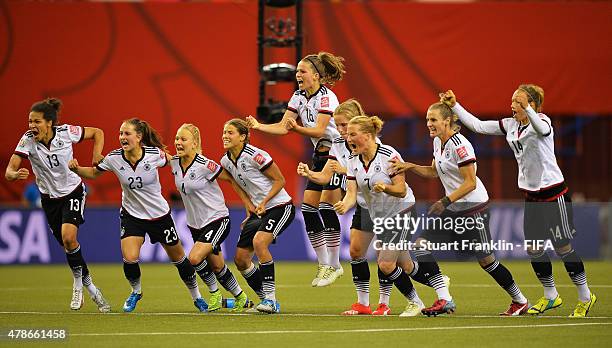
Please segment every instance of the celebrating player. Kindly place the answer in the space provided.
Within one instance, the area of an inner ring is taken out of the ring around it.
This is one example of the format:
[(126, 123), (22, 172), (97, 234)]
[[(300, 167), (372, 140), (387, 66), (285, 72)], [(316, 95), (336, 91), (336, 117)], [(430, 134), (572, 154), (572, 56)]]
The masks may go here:
[[(514, 316), (524, 314), (528, 309), (528, 302), (514, 281), (512, 275), (506, 267), (498, 261), (488, 245), (491, 239), (489, 227), (488, 194), (482, 182), (476, 175), (476, 158), (472, 145), (459, 131), (460, 127), (455, 122), (457, 117), (448, 105), (438, 102), (428, 108), (426, 119), (430, 135), (433, 139), (434, 159), (430, 166), (420, 166), (412, 163), (395, 161), (391, 167), (394, 172), (411, 171), (424, 178), (439, 178), (445, 188), (445, 197), (436, 202), (430, 209), (430, 213), (441, 217), (460, 218), (453, 221), (465, 221), (469, 218), (476, 222), (470, 229), (466, 226), (455, 226), (455, 230), (437, 230), (429, 228), (415, 241), (419, 248), (415, 253), (421, 268), (437, 266), (431, 253), (426, 247), (426, 241), (441, 242), (449, 242), (466, 240), (477, 243), (475, 254), (481, 267), (494, 278), (497, 283), (511, 296), (512, 302), (509, 309), (499, 315)], [(440, 303), (435, 303), (433, 307), (425, 310), (433, 312), (444, 306)], [(461, 234), (455, 232), (461, 228)]]
[(65, 251), (68, 263), (73, 275), (73, 288), (70, 309), (79, 310), (83, 304), (83, 286), (85, 286), (100, 312), (109, 312), (111, 308), (99, 289), (94, 285), (88, 268), (81, 251), (81, 246), (77, 239), (78, 227), (85, 222), (83, 216), (86, 194), (81, 178), (69, 170), (68, 163), (73, 157), (72, 144), (87, 139), (94, 139), (92, 163), (95, 164), (103, 158), (102, 153), (104, 142), (104, 133), (97, 128), (66, 125), (56, 126), (62, 103), (59, 99), (49, 98), (32, 105), (29, 115), (29, 130), (24, 134), (11, 157), (7, 167), (5, 177), (10, 181), (27, 179), (29, 175), (28, 169), (20, 168), (22, 159), (29, 159), (41, 194), (41, 203), (53, 235)]
[[(255, 307), (258, 311), (266, 313), (280, 313), (280, 305), (276, 298), (274, 262), (269, 247), (289, 225), (295, 216), (295, 208), (290, 197), (284, 189), (285, 180), (278, 167), (267, 152), (249, 144), (249, 129), (246, 122), (240, 119), (233, 119), (225, 123), (222, 137), (223, 145), (227, 152), (221, 159), (221, 165), (226, 170), (248, 195), (252, 203), (256, 206), (254, 211), (249, 213), (244, 223), (237, 246), (235, 258), (236, 265), (250, 286), (260, 298), (261, 302)], [(252, 261), (253, 253), (258, 257), (260, 268), (255, 267)]]
[[(412, 191), (405, 182), (403, 174), (395, 175), (390, 175), (388, 169), (390, 165), (389, 160), (396, 158), (401, 160), (401, 156), (392, 147), (377, 143), (376, 138), (382, 127), (383, 122), (377, 117), (359, 116), (349, 120), (347, 132), (348, 136), (347, 141), (353, 152), (347, 162), (347, 191), (344, 199), (334, 205), (334, 209), (340, 214), (344, 214), (356, 204), (357, 190), (362, 193), (372, 221), (380, 221), (393, 220), (397, 217), (403, 216), (414, 217), (415, 211), (414, 207), (415, 199)], [(385, 222), (373, 227), (380, 245), (378, 259), (379, 277), (384, 277), (395, 284), (408, 301), (407, 307), (401, 316), (417, 316), (425, 306), (418, 296), (408, 275), (413, 269), (409, 253), (405, 250), (401, 251), (390, 244), (405, 245), (408, 240), (409, 231), (405, 228), (396, 226), (389, 228)], [(397, 265), (399, 256), (407, 259), (408, 269), (403, 270)], [(362, 312), (364, 304), (358, 302), (350, 308), (356, 312)], [(441, 287), (446, 288), (439, 272), (437, 276)], [(358, 295), (361, 301), (367, 300)], [(377, 227), (381, 226), (382, 230), (377, 231)], [(432, 284), (436, 281), (429, 279)]]
[(175, 139), (176, 154), (170, 162), (177, 189), (180, 193), (185, 206), (188, 226), (192, 234), (194, 245), (189, 254), (188, 258), (198, 274), (207, 285), (211, 294), (208, 304), (208, 311), (216, 311), (222, 307), (222, 296), (217, 286), (217, 279), (224, 288), (235, 296), (236, 300), (232, 311), (241, 312), (248, 301), (247, 296), (242, 290), (232, 273), (225, 264), (221, 251), (221, 244), (229, 234), (230, 226), (229, 212), (225, 204), (224, 196), (216, 180), (218, 178), (230, 181), (247, 206), (251, 206), (251, 211), (255, 209), (243, 190), (238, 186), (230, 175), (219, 165), (202, 154), (202, 145), (199, 128), (192, 124), (184, 124), (178, 129)]
[(186, 257), (175, 227), (168, 204), (162, 195), (159, 181), (158, 168), (165, 166), (170, 156), (164, 151), (166, 148), (157, 132), (147, 122), (134, 118), (123, 121), (118, 135), (121, 148), (111, 151), (96, 167), (80, 167), (76, 160), (71, 161), (70, 168), (84, 178), (93, 179), (108, 171), (112, 171), (119, 179), (122, 189), (122, 206), (120, 214), (121, 230), (121, 246), (124, 273), (133, 290), (123, 305), (124, 312), (132, 312), (136, 307), (138, 301), (142, 298), (141, 275), (139, 264), (140, 251), (145, 239), (145, 234), (149, 235), (151, 243), (161, 243), (172, 263), (177, 267), (179, 274), (189, 291), (196, 307), (201, 312), (207, 311), (208, 306), (199, 292), (195, 270)]
[[(338, 99), (332, 90), (325, 86), (325, 84), (332, 86), (342, 79), (344, 72), (344, 59), (325, 52), (305, 56), (297, 65), (296, 78), (299, 88), (292, 96), (281, 122), (273, 124), (261, 124), (253, 117), (247, 117), (248, 126), (270, 134), (283, 135), (293, 131), (310, 138), (314, 147), (313, 166), (312, 171), (319, 172), (325, 166), (333, 140), (339, 137), (332, 118), (332, 113), (338, 105)], [(311, 283), (312, 286), (328, 286), (344, 273), (339, 260), (340, 246), (340, 224), (332, 205), (340, 199), (339, 183), (331, 183), (325, 186), (309, 181), (305, 189), (303, 203), (301, 208), (308, 236), (318, 260), (317, 274)], [(301, 126), (296, 122), (297, 117), (301, 122)]]
[[(457, 102), (454, 93), (450, 90), (440, 95), (442, 101), (451, 107), (464, 125), (474, 132), (490, 135), (505, 135), (507, 141), (514, 154), (518, 164), (518, 187), (525, 193), (524, 234), (526, 240), (551, 240), (557, 254), (563, 261), (567, 272), (577, 288), (579, 301), (570, 317), (585, 317), (596, 301), (596, 297), (589, 289), (583, 262), (572, 247), (571, 242), (576, 232), (573, 225), (572, 205), (570, 195), (562, 173), (557, 163), (554, 151), (554, 133), (550, 118), (541, 112), (545, 94), (541, 87), (531, 84), (523, 84), (513, 93), (511, 105), (513, 118), (504, 118), (497, 121), (482, 121), (471, 114)], [(543, 249), (529, 245), (528, 251), (533, 269), (544, 288), (544, 296), (527, 311), (531, 314), (539, 314), (562, 305), (562, 301), (555, 286), (550, 258)]]

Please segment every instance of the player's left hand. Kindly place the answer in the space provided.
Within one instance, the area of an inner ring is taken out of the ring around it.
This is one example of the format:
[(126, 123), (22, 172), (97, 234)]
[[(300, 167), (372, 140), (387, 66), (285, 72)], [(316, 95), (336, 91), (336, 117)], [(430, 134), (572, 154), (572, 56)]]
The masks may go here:
[(341, 215), (345, 214), (347, 211), (348, 210), (343, 200), (341, 200), (334, 204), (333, 207), (336, 212), (337, 213)]
[(255, 214), (261, 217), (266, 211), (265, 205), (262, 201), (255, 209)]
[(385, 191), (386, 187), (386, 185), (382, 182), (377, 182), (379, 183), (375, 183), (372, 189), (373, 189), (373, 191), (378, 193), (383, 192)]
[(285, 122), (285, 127), (287, 130), (291, 130), (295, 129), (298, 125), (296, 120), (292, 118), (287, 118)]
[(444, 205), (441, 200), (437, 200), (430, 208), (429, 207), (428, 214), (433, 215), (440, 215), (445, 209)]

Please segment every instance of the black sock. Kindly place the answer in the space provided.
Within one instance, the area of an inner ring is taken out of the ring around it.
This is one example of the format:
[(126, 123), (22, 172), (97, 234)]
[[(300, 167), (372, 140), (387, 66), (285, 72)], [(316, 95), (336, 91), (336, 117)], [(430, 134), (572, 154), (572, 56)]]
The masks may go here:
[(310, 242), (312, 246), (315, 250), (318, 248), (326, 246), (326, 243), (324, 233), (324, 228), (323, 224), (319, 215), (318, 209), (314, 207), (307, 204), (303, 203), (301, 207), (307, 234)]
[(215, 273), (216, 277), (220, 284), (229, 292), (233, 294), (231, 295), (238, 296), (242, 292), (241, 288), (233, 274), (225, 264), (223, 268), (219, 273)]
[(75, 278), (81, 277), (84, 279), (89, 277), (89, 273), (88, 268), (84, 259), (81, 252), (80, 244), (78, 247), (70, 251), (66, 251), (66, 256), (68, 264), (72, 271)]
[(263, 280), (262, 273), (259, 268), (253, 267), (249, 272), (242, 273), (247, 283), (254, 291), (258, 297), (262, 300), (265, 298), (265, 295), (262, 288), (262, 284)]
[(358, 259), (350, 261), (351, 265), (353, 278), (353, 282), (357, 290), (362, 292), (369, 293), (370, 273), (369, 267), (366, 259)]
[(540, 253), (530, 255), (531, 259), (531, 264), (534, 271), (537, 277), (540, 281), (544, 287), (548, 287), (550, 288), (555, 287), (555, 284), (552, 271), (552, 265), (549, 257), (544, 251), (538, 252)]
[(432, 276), (433, 277), (442, 279), (440, 275), (440, 277), (436, 276), (441, 273), (437, 262), (430, 251), (422, 249), (418, 249), (413, 252), (417, 261), (415, 264), (415, 268), (410, 276), (416, 281), (427, 286), (434, 287), (431, 281)]
[(176, 267), (179, 273), (180, 277), (186, 285), (188, 289), (193, 289), (198, 287), (197, 282), (196, 273), (194, 268), (189, 261), (185, 255), (181, 260), (173, 263)]
[(587, 283), (586, 275), (584, 265), (581, 259), (577, 254), (573, 248), (567, 254), (559, 255), (564, 263), (565, 268), (573, 283), (577, 286), (588, 284)]
[(212, 270), (206, 259), (203, 259), (200, 263), (193, 266), (196, 272), (208, 287), (210, 292), (215, 292), (218, 290), (217, 286), (217, 282)]
[(514, 299), (520, 296), (520, 290), (516, 284), (514, 280), (510, 271), (502, 264), (496, 259), (494, 262), (488, 265), (482, 267), (510, 296)]
[(409, 276), (400, 268), (396, 266), (394, 270), (389, 274), (387, 276), (395, 285), (398, 289), (407, 299), (411, 300), (416, 297), (416, 292), (411, 281)]
[(125, 259), (123, 265), (124, 273), (125, 277), (133, 288), (140, 287), (140, 281), (141, 273), (138, 261), (132, 262), (127, 262)]
[(275, 297), (275, 275), (274, 264), (273, 260), (267, 261), (269, 262), (260, 263), (260, 268), (262, 276), (262, 289), (267, 299), (270, 296)]
[(380, 268), (378, 268), (379, 291), (380, 298), (379, 303), (382, 303), (389, 304), (389, 298), (392, 290), (393, 284), (393, 282), (389, 279), (387, 275), (384, 274)]

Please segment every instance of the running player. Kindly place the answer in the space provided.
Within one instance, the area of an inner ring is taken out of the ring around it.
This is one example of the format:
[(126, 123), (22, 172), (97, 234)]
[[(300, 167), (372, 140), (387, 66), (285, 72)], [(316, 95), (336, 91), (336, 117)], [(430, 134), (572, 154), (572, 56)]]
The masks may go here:
[(224, 195), (215, 179), (221, 179), (230, 181), (240, 196), (247, 204), (247, 208), (255, 209), (243, 190), (238, 186), (230, 175), (219, 165), (202, 154), (202, 145), (199, 128), (192, 124), (184, 124), (178, 129), (175, 139), (176, 154), (170, 162), (177, 189), (180, 193), (185, 206), (188, 226), (192, 234), (194, 245), (189, 254), (188, 258), (198, 274), (209, 288), (211, 295), (208, 302), (208, 311), (216, 311), (222, 307), (222, 296), (217, 286), (217, 279), (236, 299), (232, 312), (241, 312), (248, 301), (247, 295), (242, 290), (233, 274), (225, 264), (221, 251), (221, 244), (230, 232), (230, 226), (229, 211), (225, 204)]
[(141, 275), (139, 264), (140, 251), (145, 239), (145, 234), (149, 235), (151, 243), (161, 243), (168, 256), (177, 269), (181, 278), (187, 287), (196, 307), (201, 312), (207, 311), (208, 306), (199, 292), (195, 270), (186, 257), (175, 227), (168, 204), (162, 195), (159, 180), (158, 168), (165, 166), (171, 157), (164, 150), (166, 148), (157, 132), (145, 121), (133, 118), (123, 122), (120, 128), (119, 135), (120, 148), (112, 151), (95, 167), (80, 167), (76, 160), (70, 161), (70, 168), (84, 178), (93, 179), (108, 171), (112, 171), (119, 179), (122, 189), (122, 205), (120, 213), (121, 241), (124, 274), (133, 289), (123, 306), (124, 312), (132, 312), (136, 307), (138, 301), (142, 298)]
[[(445, 243), (466, 240), (476, 244), (474, 253), (481, 267), (511, 296), (512, 302), (509, 308), (499, 315), (512, 316), (525, 314), (529, 307), (528, 302), (514, 281), (511, 272), (496, 259), (489, 245), (491, 239), (489, 227), (488, 194), (482, 182), (476, 175), (476, 158), (472, 145), (459, 131), (460, 127), (455, 122), (457, 117), (448, 105), (438, 102), (428, 108), (426, 119), (430, 137), (433, 138), (434, 159), (430, 166), (420, 166), (412, 163), (395, 161), (392, 166), (392, 170), (397, 173), (409, 170), (422, 177), (429, 178), (439, 178), (445, 188), (445, 197), (436, 202), (428, 211), (433, 215), (438, 215), (442, 218), (449, 217), (458, 223), (454, 230), (443, 230), (427, 229), (415, 242), (420, 248), (414, 252), (421, 267), (430, 266), (433, 256), (426, 246), (428, 241)], [(445, 306), (440, 299), (432, 307), (424, 309), (424, 313), (437, 314)], [(469, 218), (476, 223), (469, 226), (459, 225), (459, 221), (468, 221)]]
[[(255, 210), (249, 213), (243, 225), (236, 251), (235, 260), (236, 265), (250, 286), (260, 298), (261, 302), (256, 306), (256, 310), (266, 313), (280, 313), (280, 305), (276, 298), (274, 262), (269, 247), (289, 225), (295, 216), (295, 208), (290, 197), (284, 189), (285, 180), (278, 167), (267, 152), (249, 144), (249, 129), (247, 123), (240, 119), (233, 119), (225, 123), (222, 137), (223, 145), (227, 152), (221, 159), (221, 165), (226, 170), (248, 195), (251, 201), (255, 206)], [(259, 269), (252, 263), (253, 253), (257, 256), (260, 265)]]
[[(490, 135), (505, 135), (507, 141), (514, 154), (518, 164), (518, 186), (525, 194), (524, 230), (525, 240), (551, 240), (557, 254), (561, 258), (572, 281), (577, 288), (579, 301), (570, 317), (585, 317), (596, 301), (596, 297), (589, 289), (583, 262), (572, 247), (571, 242), (576, 232), (573, 225), (572, 205), (569, 192), (562, 173), (557, 163), (554, 151), (554, 133), (550, 118), (541, 112), (545, 94), (541, 87), (531, 84), (519, 85), (512, 97), (511, 107), (514, 117), (491, 121), (481, 121), (466, 110), (457, 102), (454, 93), (450, 90), (440, 95), (442, 101), (451, 107), (464, 125), (474, 132)], [(533, 269), (544, 288), (544, 295), (527, 312), (531, 314), (539, 314), (551, 309), (561, 306), (562, 302), (554, 283), (551, 260), (544, 250), (528, 246), (528, 251)]]
[[(299, 88), (292, 96), (288, 104), (288, 108), (280, 122), (273, 124), (261, 124), (253, 117), (247, 117), (248, 126), (270, 134), (283, 135), (292, 131), (310, 138), (314, 147), (313, 164), (312, 170), (317, 172), (322, 170), (328, 159), (333, 140), (339, 137), (332, 118), (332, 113), (338, 105), (338, 99), (332, 90), (324, 85), (332, 86), (342, 79), (344, 72), (344, 58), (325, 52), (307, 55), (297, 65), (296, 78)], [(341, 195), (338, 185), (329, 184), (325, 186), (309, 181), (306, 187), (301, 208), (308, 237), (318, 259), (318, 266), (316, 276), (311, 282), (311, 286), (328, 286), (344, 273), (339, 260), (340, 248), (340, 224), (332, 205), (340, 199)], [(297, 117), (301, 122), (301, 126), (296, 122)]]
[(77, 239), (78, 227), (85, 222), (83, 216), (86, 194), (82, 180), (68, 169), (68, 163), (73, 157), (72, 145), (85, 139), (94, 141), (92, 162), (95, 164), (103, 158), (102, 153), (104, 142), (104, 133), (97, 128), (66, 125), (57, 126), (58, 118), (62, 104), (59, 99), (49, 98), (32, 105), (29, 115), (29, 130), (24, 134), (11, 157), (6, 169), (5, 178), (10, 181), (27, 179), (29, 175), (28, 169), (20, 168), (22, 159), (28, 159), (31, 164), (41, 196), (41, 203), (53, 235), (65, 251), (68, 263), (73, 275), (73, 287), (70, 308), (78, 311), (83, 305), (83, 286), (85, 286), (100, 312), (110, 312), (111, 306), (104, 298), (101, 291), (94, 284), (81, 251), (81, 246)]
[[(380, 270), (379, 275), (388, 278), (408, 300), (408, 304), (401, 316), (417, 316), (425, 306), (418, 296), (407, 273), (413, 272), (413, 267), (408, 253), (390, 245), (407, 246), (409, 230), (400, 226), (389, 228), (384, 221), (391, 220), (405, 216), (409, 218), (414, 217), (415, 211), (414, 206), (415, 200), (411, 190), (405, 182), (403, 174), (395, 175), (389, 175), (390, 160), (396, 158), (401, 160), (401, 156), (390, 146), (379, 144), (375, 140), (382, 127), (383, 122), (377, 117), (359, 116), (349, 120), (347, 132), (347, 140), (353, 154), (349, 158), (347, 162), (347, 191), (344, 199), (334, 205), (334, 209), (340, 214), (344, 214), (356, 204), (358, 189), (362, 194), (372, 221), (380, 223), (374, 224), (373, 229), (377, 234), (379, 255), (377, 262)], [(440, 273), (430, 278), (432, 284), (439, 282), (440, 287), (447, 290)], [(397, 265), (400, 255), (407, 259), (408, 269), (403, 270)], [(359, 311), (354, 304), (352, 310)], [(377, 227), (383, 229), (377, 231)]]

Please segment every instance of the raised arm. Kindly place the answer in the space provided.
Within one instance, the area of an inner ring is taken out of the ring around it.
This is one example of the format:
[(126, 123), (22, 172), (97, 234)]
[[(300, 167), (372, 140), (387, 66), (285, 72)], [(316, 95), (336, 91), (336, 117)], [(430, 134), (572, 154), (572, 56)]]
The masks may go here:
[(69, 169), (76, 173), (78, 175), (83, 178), (90, 179), (94, 179), (104, 173), (105, 172), (100, 170), (95, 167), (83, 167), (79, 166), (77, 159), (73, 159), (69, 161)]
[(552, 130), (551, 125), (540, 117), (537, 113), (531, 106), (529, 103), (528, 97), (524, 94), (516, 94), (516, 99), (513, 103), (513, 107), (516, 107), (517, 112), (524, 112), (527, 116), (531, 125), (539, 136), (547, 136), (551, 134)]
[(15, 154), (13, 154), (10, 159), (5, 172), (5, 178), (9, 181), (22, 180), (26, 180), (29, 175), (29, 170), (26, 168), (20, 168), (21, 163), (23, 158)]
[(261, 131), (265, 133), (276, 135), (284, 135), (288, 133), (287, 124), (291, 120), (295, 122), (295, 118), (298, 117), (296, 113), (290, 110), (286, 110), (281, 121), (276, 123), (270, 124), (262, 124), (257, 121), (257, 119), (252, 116), (248, 116), (246, 119), (249, 128), (255, 129)]
[(84, 127), (84, 134), (83, 139), (93, 139), (94, 145), (93, 143), (92, 165), (94, 166), (101, 162), (104, 157), (102, 153), (104, 145), (104, 133), (101, 129), (92, 127)]
[(319, 172), (315, 172), (310, 170), (308, 165), (304, 163), (300, 162), (298, 165), (297, 170), (298, 175), (308, 178), (311, 181), (320, 185), (325, 185), (329, 183), (334, 172), (331, 168), (330, 162), (333, 160), (328, 160), (325, 165), (323, 169)]
[(503, 135), (505, 134), (501, 128), (500, 121), (482, 121), (470, 113), (458, 103), (452, 90), (449, 90), (444, 93), (440, 93), (440, 101), (451, 107), (454, 113), (456, 113), (462, 123), (473, 132), (488, 135)]
[(435, 162), (433, 159), (431, 166), (423, 166), (408, 162), (402, 162), (397, 159), (393, 159), (389, 161), (393, 164), (391, 165), (392, 173), (390, 174), (395, 174), (404, 172), (409, 170), (422, 177), (427, 178), (437, 178), (438, 176), (435, 166)]
[(317, 117), (317, 122), (316, 126), (311, 128), (298, 125), (295, 119), (288, 120), (287, 125), (288, 129), (305, 136), (310, 137), (319, 138), (323, 136), (331, 118), (331, 115), (319, 113)]

